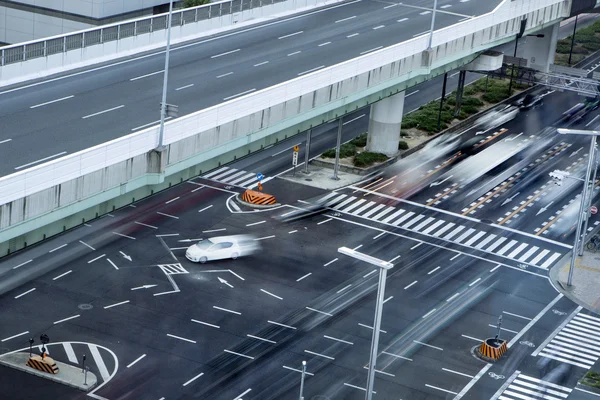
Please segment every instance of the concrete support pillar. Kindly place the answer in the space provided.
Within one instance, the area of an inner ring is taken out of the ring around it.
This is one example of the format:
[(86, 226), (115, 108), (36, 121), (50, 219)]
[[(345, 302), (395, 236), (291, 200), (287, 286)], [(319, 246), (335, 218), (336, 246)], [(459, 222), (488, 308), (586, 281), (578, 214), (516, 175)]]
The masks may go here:
[(544, 34), (543, 38), (532, 36), (524, 36), (523, 45), (519, 44), (519, 56), (528, 59), (528, 68), (533, 68), (542, 72), (549, 72), (549, 66), (554, 63), (555, 54), (560, 23), (556, 23), (535, 33), (538, 34)]
[(379, 101), (371, 105), (367, 142), (367, 151), (381, 153), (390, 156), (397, 153), (400, 139), (400, 132), (404, 105), (405, 93), (404, 91), (397, 94)]

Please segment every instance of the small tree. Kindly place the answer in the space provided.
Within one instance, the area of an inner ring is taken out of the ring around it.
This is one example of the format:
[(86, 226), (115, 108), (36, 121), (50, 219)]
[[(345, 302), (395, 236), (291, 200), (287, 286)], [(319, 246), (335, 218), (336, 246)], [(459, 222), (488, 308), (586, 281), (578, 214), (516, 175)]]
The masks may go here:
[(210, 0), (184, 0), (184, 6), (185, 8), (194, 7), (210, 3)]

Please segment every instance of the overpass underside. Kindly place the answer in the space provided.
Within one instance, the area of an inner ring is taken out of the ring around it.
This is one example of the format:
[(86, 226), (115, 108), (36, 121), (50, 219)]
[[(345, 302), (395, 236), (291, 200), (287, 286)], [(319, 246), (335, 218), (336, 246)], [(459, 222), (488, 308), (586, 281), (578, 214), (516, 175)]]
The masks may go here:
[[(471, 34), (457, 35), (449, 40), (436, 33), (431, 51), (426, 49), (427, 37), (420, 37), (396, 46), (395, 52), (388, 56), (385, 49), (335, 67), (306, 76), (317, 89), (306, 90), (306, 80), (296, 80), (257, 92), (212, 108), (168, 122), (165, 131), (166, 150), (155, 152), (158, 129), (152, 128), (73, 155), (71, 159), (57, 160), (52, 166), (12, 175), (0, 179), (0, 187), (8, 188), (0, 196), (0, 254), (5, 255), (74, 227), (236, 159), (258, 151), (279, 141), (377, 102), (450, 70), (455, 69), (473, 61), (480, 52), (515, 39), (521, 14), (508, 17), (496, 24), (488, 24)], [(570, 13), (568, 2), (553, 0), (534, 0), (545, 5), (530, 13), (527, 31), (532, 32), (558, 23)]]

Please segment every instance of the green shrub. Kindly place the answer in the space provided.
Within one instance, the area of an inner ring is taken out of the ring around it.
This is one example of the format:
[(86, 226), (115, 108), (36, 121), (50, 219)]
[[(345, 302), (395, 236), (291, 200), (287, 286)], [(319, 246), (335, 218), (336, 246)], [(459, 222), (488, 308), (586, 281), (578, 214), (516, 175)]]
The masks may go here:
[(480, 100), (478, 98), (470, 97), (463, 97), (462, 104), (463, 106), (467, 106), (480, 107), (484, 105), (484, 103)]
[(210, 3), (210, 0), (184, 0), (184, 4), (183, 4), (185, 8), (198, 6)]
[(354, 161), (354, 165), (357, 167), (366, 167), (375, 163), (380, 162), (384, 162), (389, 158), (385, 155), (380, 153), (363, 152), (355, 156)]
[(409, 148), (409, 146), (406, 141), (401, 140), (400, 142), (399, 140), (398, 150), (408, 150)]
[(406, 137), (410, 136), (408, 132), (401, 130), (400, 135), (402, 137)]
[(461, 108), (461, 113), (463, 112), (470, 115), (475, 114), (479, 111), (477, 107), (469, 105), (463, 105)]
[(367, 142), (367, 133), (365, 133), (361, 135), (352, 140), (350, 143), (357, 147), (365, 147)]
[[(351, 157), (355, 155), (356, 155), (356, 146), (350, 143), (345, 143), (347, 144), (342, 144), (340, 148), (340, 158), (344, 158)], [(335, 149), (331, 149), (326, 151), (321, 155), (325, 158), (335, 158)]]

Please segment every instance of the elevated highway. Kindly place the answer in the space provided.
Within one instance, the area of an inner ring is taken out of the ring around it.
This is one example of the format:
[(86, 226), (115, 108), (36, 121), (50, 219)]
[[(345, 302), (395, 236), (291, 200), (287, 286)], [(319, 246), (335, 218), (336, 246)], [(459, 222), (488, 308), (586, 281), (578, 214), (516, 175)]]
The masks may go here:
[(561, 0), (507, 1), (500, 2), (447, 0), (440, 3), (430, 51), (428, 46), (431, 11), (415, 0), (404, 4), (365, 0), (352, 2), (324, 11), (217, 38), (180, 46), (173, 54), (168, 102), (179, 105), (183, 115), (167, 124), (165, 134), (166, 151), (156, 152), (158, 132), (155, 126), (161, 83), (162, 58), (159, 53), (68, 75), (6, 89), (0, 93), (0, 122), (3, 128), (5, 156), (1, 169), (0, 230), (1, 254), (14, 250), (92, 218), (236, 158), (270, 145), (278, 140), (376, 102), (449, 70), (470, 62), (482, 51), (514, 39), (522, 18), (527, 18), (527, 33), (551, 27), (570, 15), (570, 2)]

